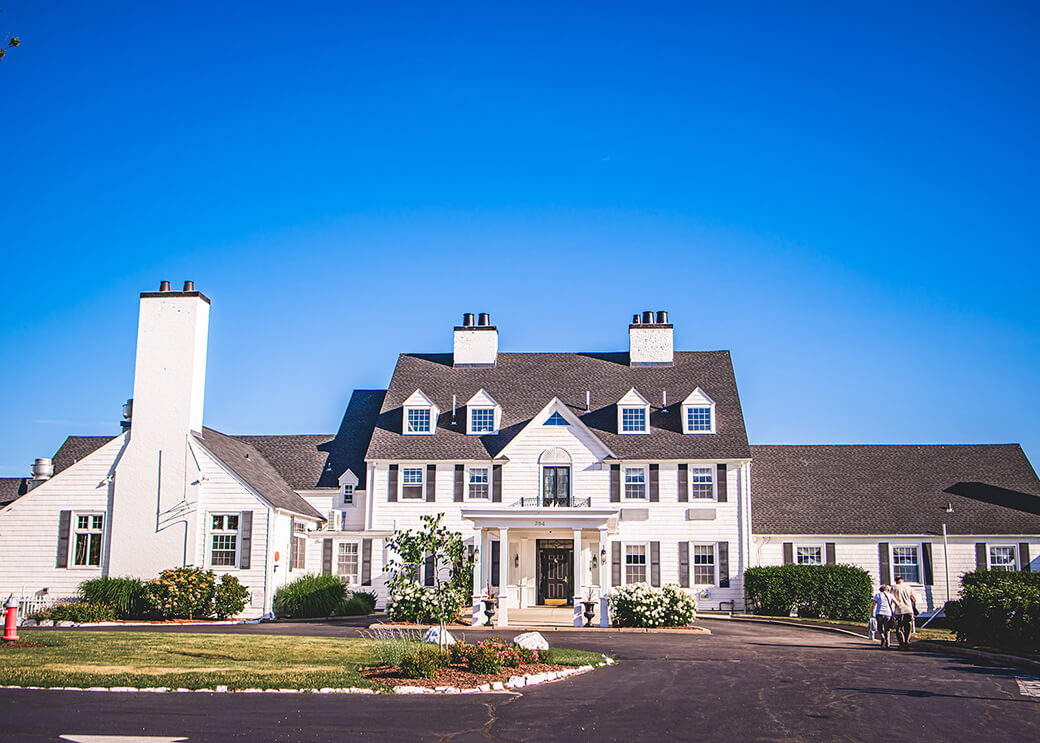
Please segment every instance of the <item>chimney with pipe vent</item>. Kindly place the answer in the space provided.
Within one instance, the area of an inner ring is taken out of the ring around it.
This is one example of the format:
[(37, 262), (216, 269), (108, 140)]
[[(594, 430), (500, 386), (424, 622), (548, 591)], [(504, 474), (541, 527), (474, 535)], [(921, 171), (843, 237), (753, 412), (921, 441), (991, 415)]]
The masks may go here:
[(655, 365), (668, 366), (673, 363), (673, 326), (669, 323), (666, 311), (644, 311), (641, 316), (639, 314), (633, 315), (633, 321), (629, 328), (630, 350), (630, 366), (646, 366)]
[(492, 366), (496, 363), (498, 346), (498, 332), (496, 327), (491, 324), (489, 313), (478, 313), (476, 325), (473, 313), (464, 313), (463, 318), (463, 325), (454, 327), (453, 366)]
[(32, 489), (42, 484), (51, 478), (54, 474), (54, 467), (51, 459), (47, 458), (36, 458), (31, 468), (32, 477), (27, 481), (27, 491)]

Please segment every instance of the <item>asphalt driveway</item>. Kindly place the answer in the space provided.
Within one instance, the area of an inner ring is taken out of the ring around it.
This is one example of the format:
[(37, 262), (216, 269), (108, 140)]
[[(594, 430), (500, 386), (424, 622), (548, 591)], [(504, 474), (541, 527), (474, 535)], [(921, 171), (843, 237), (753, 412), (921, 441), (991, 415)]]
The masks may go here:
[[(551, 644), (607, 652), (620, 663), (576, 678), (508, 694), (452, 696), (355, 696), (204, 694), (141, 694), (0, 690), (0, 733), (4, 740), (56, 740), (60, 734), (180, 736), (190, 741), (259, 740), (310, 741), (377, 740), (400, 741), (692, 740), (789, 741), (930, 741), (1035, 739), (1040, 728), (1040, 699), (1022, 694), (1015, 670), (981, 665), (966, 659), (928, 652), (881, 652), (871, 643), (846, 635), (782, 626), (706, 620), (712, 636), (581, 632), (546, 633)], [(209, 631), (350, 636), (359, 630), (348, 622), (247, 625)]]

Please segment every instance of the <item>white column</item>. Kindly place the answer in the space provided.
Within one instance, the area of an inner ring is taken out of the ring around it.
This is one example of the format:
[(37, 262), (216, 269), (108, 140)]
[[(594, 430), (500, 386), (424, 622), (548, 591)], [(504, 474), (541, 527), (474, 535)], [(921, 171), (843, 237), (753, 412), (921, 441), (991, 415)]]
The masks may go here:
[(580, 529), (573, 529), (573, 581), (572, 585), (573, 591), (573, 626), (577, 627), (581, 627), (583, 623), (583, 608), (581, 603), (584, 598), (582, 594), (582, 579), (583, 575), (582, 566), (582, 562), (581, 539), (582, 533)]
[(508, 536), (508, 528), (499, 527), (500, 539), (499, 568), (500, 576), (498, 618), (498, 627), (508, 627), (508, 613), (507, 606), (508, 600), (509, 568), (511, 559)]
[(609, 615), (606, 595), (610, 588), (610, 570), (609, 565), (610, 555), (608, 547), (607, 529), (599, 529), (599, 567), (600, 573), (599, 577), (600, 589), (599, 623), (601, 627), (609, 627)]
[(480, 626), (485, 620), (482, 602), (482, 567), (484, 554), (483, 535), (483, 530), (479, 527), (474, 530), (474, 553), (472, 607), (472, 626)]

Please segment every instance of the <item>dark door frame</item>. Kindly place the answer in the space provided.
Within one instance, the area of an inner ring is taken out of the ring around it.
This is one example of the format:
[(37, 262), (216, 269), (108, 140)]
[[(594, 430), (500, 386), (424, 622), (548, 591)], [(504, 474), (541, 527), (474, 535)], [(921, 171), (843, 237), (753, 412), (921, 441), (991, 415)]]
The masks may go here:
[(566, 582), (566, 597), (567, 605), (572, 605), (574, 590), (573, 582), (574, 562), (573, 540), (537, 539), (536, 544), (536, 553), (535, 557), (536, 567), (536, 605), (544, 605), (542, 559), (543, 551), (547, 549), (558, 550), (566, 550), (569, 554)]

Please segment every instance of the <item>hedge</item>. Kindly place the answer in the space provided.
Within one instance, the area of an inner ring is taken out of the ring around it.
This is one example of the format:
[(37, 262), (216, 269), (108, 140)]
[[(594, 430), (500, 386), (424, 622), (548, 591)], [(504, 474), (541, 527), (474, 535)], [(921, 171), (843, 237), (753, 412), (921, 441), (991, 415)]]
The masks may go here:
[(1015, 650), (1040, 651), (1040, 573), (977, 570), (963, 575), (959, 601), (948, 601), (945, 610), (948, 621), (960, 641)]
[(274, 595), (273, 606), (276, 616), (284, 618), (327, 618), (334, 612), (344, 599), (347, 593), (347, 586), (339, 576), (330, 573), (306, 574), (280, 587)]
[(867, 621), (873, 593), (873, 584), (868, 572), (855, 566), (838, 564), (816, 565), (790, 565), (748, 568), (744, 574), (745, 605), (755, 614), (787, 617), (794, 611), (801, 617), (822, 618), (859, 622)]

